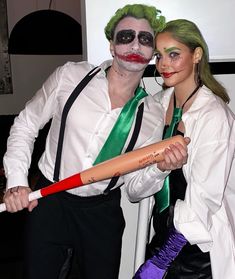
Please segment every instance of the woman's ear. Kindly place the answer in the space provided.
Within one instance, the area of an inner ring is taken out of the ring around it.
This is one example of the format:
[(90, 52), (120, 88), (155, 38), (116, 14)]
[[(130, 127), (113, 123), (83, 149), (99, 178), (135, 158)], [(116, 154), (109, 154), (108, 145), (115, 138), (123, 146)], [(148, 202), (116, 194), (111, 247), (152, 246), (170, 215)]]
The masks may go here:
[(110, 52), (112, 56), (113, 58), (114, 56), (114, 47), (113, 42), (114, 41), (110, 40)]
[(202, 57), (203, 53), (203, 51), (201, 47), (197, 47), (194, 51), (194, 62), (195, 64), (199, 63)]

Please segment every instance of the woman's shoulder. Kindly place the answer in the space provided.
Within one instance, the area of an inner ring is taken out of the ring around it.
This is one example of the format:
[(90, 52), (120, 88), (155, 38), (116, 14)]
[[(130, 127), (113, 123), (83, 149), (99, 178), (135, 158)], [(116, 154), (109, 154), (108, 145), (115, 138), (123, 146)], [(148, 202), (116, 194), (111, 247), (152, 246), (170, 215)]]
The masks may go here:
[(202, 110), (209, 111), (215, 111), (217, 112), (227, 110), (229, 109), (228, 104), (227, 104), (218, 96), (213, 93), (208, 87), (204, 86), (203, 85), (199, 92), (198, 97), (195, 101), (195, 105), (201, 107)]
[(196, 98), (192, 108), (192, 111), (199, 114), (199, 118), (206, 117), (207, 119), (216, 123), (217, 121), (219, 122), (226, 121), (230, 118), (234, 122), (235, 118), (234, 114), (226, 103), (218, 96), (213, 93), (210, 89), (205, 86), (203, 86), (200, 90), (198, 96), (198, 98)]

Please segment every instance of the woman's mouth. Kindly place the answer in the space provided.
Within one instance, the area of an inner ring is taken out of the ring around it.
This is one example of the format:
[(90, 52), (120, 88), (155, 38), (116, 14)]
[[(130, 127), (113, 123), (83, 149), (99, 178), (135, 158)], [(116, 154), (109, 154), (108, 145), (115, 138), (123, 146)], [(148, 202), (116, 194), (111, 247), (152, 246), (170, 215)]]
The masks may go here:
[(174, 72), (163, 72), (160, 74), (164, 77), (162, 78), (170, 78), (173, 74), (174, 76)]

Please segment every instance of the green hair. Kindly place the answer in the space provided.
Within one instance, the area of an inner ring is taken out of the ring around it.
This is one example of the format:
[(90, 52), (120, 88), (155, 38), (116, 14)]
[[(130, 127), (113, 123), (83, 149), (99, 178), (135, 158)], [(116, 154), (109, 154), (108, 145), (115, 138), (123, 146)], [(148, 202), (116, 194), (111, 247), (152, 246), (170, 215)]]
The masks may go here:
[(216, 95), (222, 98), (224, 102), (229, 103), (230, 99), (225, 88), (215, 79), (211, 72), (209, 64), (209, 52), (207, 44), (202, 35), (199, 29), (196, 24), (188, 20), (184, 19), (178, 19), (167, 22), (165, 28), (160, 32), (162, 33), (169, 32), (175, 40), (185, 45), (193, 52), (197, 47), (201, 48), (203, 52), (202, 57), (200, 61), (197, 65), (195, 75), (196, 79), (196, 83), (200, 83), (206, 86)]
[(104, 29), (106, 37), (109, 41), (113, 40), (115, 29), (117, 25), (120, 21), (121, 20), (126, 17), (129, 16), (139, 19), (146, 19), (149, 23), (155, 34), (161, 30), (162, 30), (165, 25), (165, 17), (161, 15), (161, 11), (152, 6), (150, 6), (142, 4), (133, 4), (131, 5), (127, 5), (122, 8), (118, 9), (115, 14), (110, 20)]

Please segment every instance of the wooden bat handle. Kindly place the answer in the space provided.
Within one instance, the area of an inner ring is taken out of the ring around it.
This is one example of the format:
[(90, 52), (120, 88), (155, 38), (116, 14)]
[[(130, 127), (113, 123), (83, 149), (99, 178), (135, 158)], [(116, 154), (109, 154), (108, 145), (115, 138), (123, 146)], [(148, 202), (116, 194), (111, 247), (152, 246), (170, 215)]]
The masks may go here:
[[(41, 189), (33, 192), (29, 194), (29, 201), (41, 198), (54, 193), (90, 184), (96, 182), (114, 177), (126, 174), (146, 167), (155, 163), (159, 162), (164, 159), (163, 151), (171, 145), (177, 142), (183, 144), (181, 145), (186, 145), (183, 137), (179, 135), (163, 140), (159, 142), (140, 148), (118, 156), (111, 159), (103, 162), (95, 166), (55, 183)], [(6, 211), (6, 207), (3, 202), (0, 206), (0, 212)]]
[(185, 145), (184, 139), (182, 136), (178, 135), (144, 147), (123, 154), (101, 163), (93, 167), (88, 169), (81, 172), (81, 179), (84, 184), (88, 184), (113, 177), (123, 175), (146, 167), (155, 163), (159, 162), (164, 159), (162, 152), (170, 145), (177, 142), (182, 143), (180, 144)]

